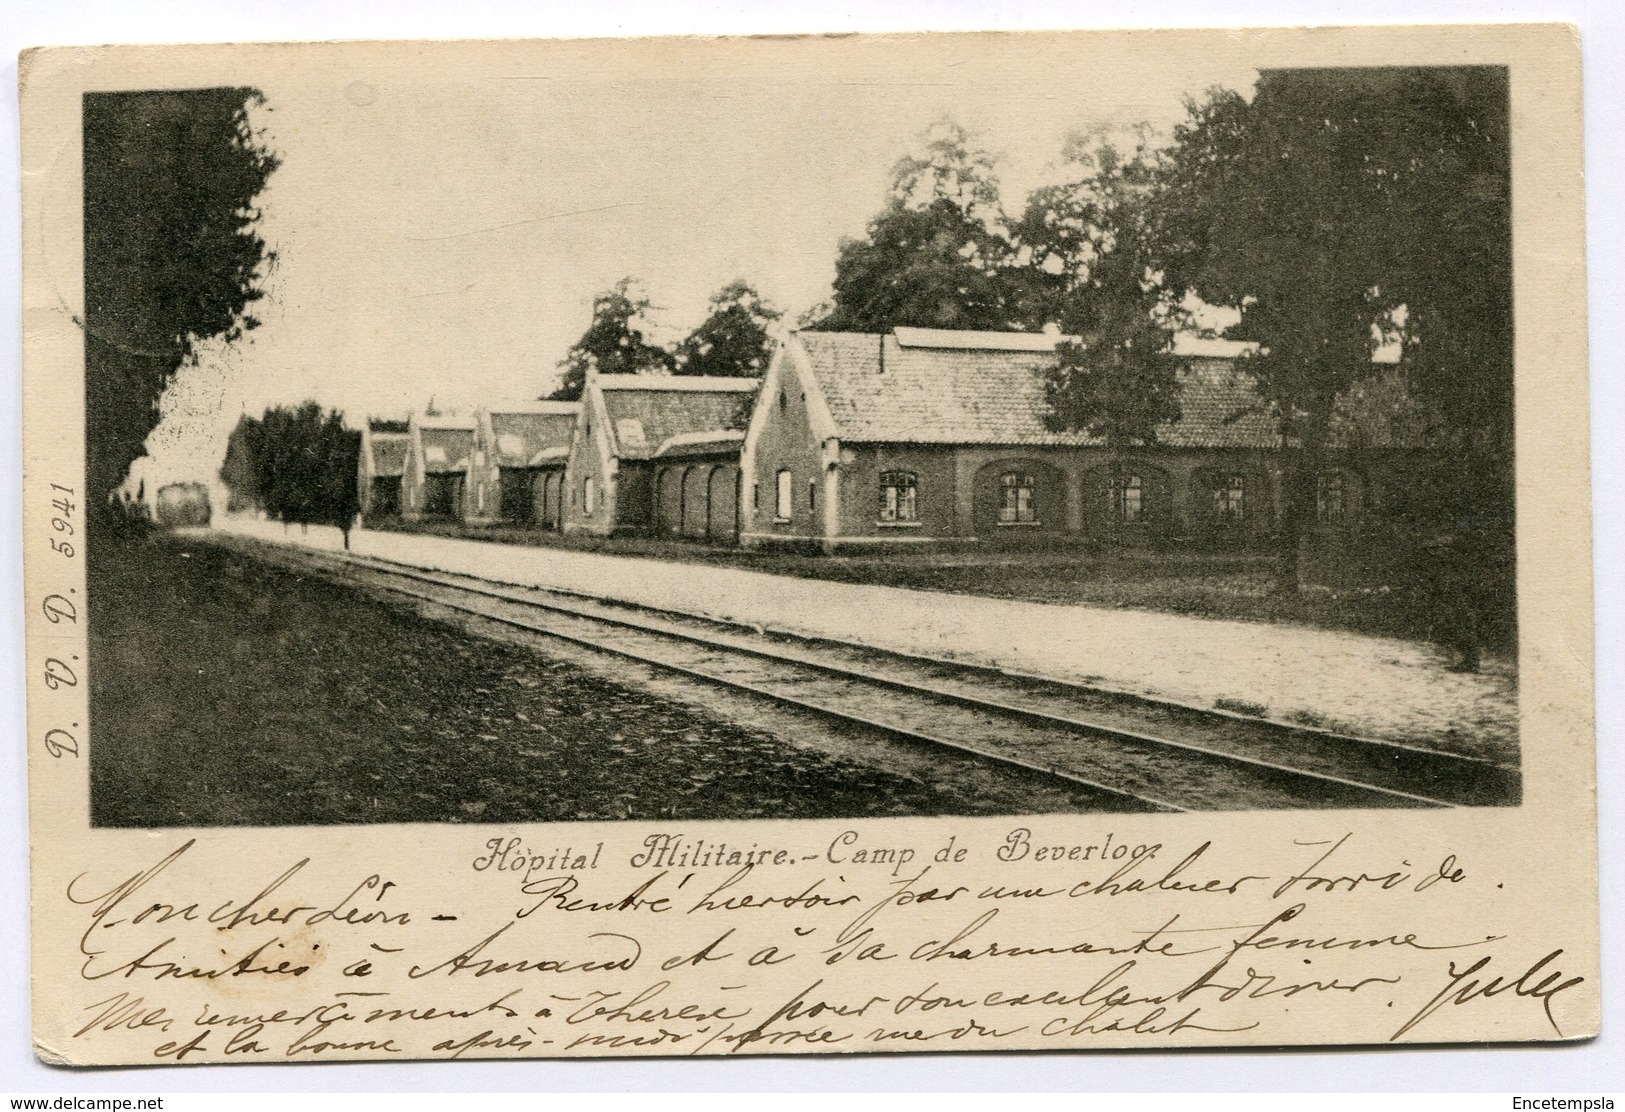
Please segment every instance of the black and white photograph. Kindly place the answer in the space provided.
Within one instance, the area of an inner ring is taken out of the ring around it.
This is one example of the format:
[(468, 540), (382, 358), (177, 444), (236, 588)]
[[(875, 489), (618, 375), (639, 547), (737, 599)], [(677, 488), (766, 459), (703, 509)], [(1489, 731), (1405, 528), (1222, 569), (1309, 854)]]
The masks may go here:
[(1520, 801), (1508, 76), (1504, 66), (1113, 71), (1036, 107), (1019, 80), (918, 88), (797, 83), (761, 92), (727, 81), (607, 82), (564, 100), (546, 76), (427, 86), (388, 82), (89, 93), (84, 96), (88, 619), (93, 821), (111, 826), (809, 817), (1514, 805)]

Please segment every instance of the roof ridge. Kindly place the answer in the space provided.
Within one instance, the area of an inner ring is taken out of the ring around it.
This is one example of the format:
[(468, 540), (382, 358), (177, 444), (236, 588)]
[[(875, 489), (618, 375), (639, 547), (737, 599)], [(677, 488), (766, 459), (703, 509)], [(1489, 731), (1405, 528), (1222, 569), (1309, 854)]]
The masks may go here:
[(471, 415), (467, 417), (448, 415), (429, 416), (423, 415), (414, 415), (412, 421), (420, 429), (464, 430), (473, 431), (477, 426), (477, 419)]
[(760, 384), (760, 379), (743, 377), (617, 374), (595, 376), (592, 381), (601, 390), (666, 390), (692, 392), (741, 392), (757, 389)]
[(489, 415), (542, 415), (563, 416), (572, 415), (579, 412), (580, 402), (537, 401), (535, 402), (521, 402), (499, 403), (481, 407), (481, 411)]

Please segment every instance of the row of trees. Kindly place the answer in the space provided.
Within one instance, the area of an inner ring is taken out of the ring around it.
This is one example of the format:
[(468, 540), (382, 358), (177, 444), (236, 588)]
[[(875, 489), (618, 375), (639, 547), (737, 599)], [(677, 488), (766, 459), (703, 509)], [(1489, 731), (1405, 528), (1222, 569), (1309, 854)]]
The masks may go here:
[[(1046, 386), (1052, 428), (1090, 431), (1117, 445), (1152, 445), (1160, 426), (1179, 417), (1176, 363), (1168, 354), (1174, 331), (1193, 325), (1193, 306), (1222, 306), (1239, 322), (1227, 334), (1259, 345), (1249, 364), (1262, 402), (1285, 432), (1282, 582), (1295, 586), (1300, 535), (1313, 523), (1315, 476), (1328, 465), (1339, 401), (1384, 369), (1371, 360), (1378, 345), (1398, 342), (1407, 390), (1387, 394), (1405, 421), (1423, 417), (1433, 448), (1396, 513), (1421, 533), (1443, 534), (1457, 564), (1473, 569), (1468, 608), (1512, 614), (1513, 404), (1508, 74), (1498, 66), (1266, 71), (1250, 98), (1219, 88), (1187, 103), (1186, 117), (1165, 140), (1081, 135), (1065, 144), (1055, 179), (1009, 210), (1001, 199), (994, 158), (952, 122), (934, 127), (920, 152), (897, 163), (885, 204), (861, 237), (840, 244), (832, 299), (801, 318), (803, 328), (871, 332), (906, 326), (996, 330), (1057, 328), (1070, 337)], [(717, 294), (709, 319), (675, 350), (649, 344), (639, 322), (649, 305), (625, 282), (598, 298), (592, 327), (566, 358), (560, 397), (577, 397), (586, 370), (752, 374), (766, 365), (766, 324), (776, 317), (742, 281)]]
[(232, 433), (220, 475), (230, 493), (230, 510), (259, 509), (272, 518), (287, 523), (332, 525), (341, 529), (348, 549), (350, 530), (359, 511), (358, 469), (360, 433), (346, 428), (339, 411), (324, 412), (318, 402), (308, 401), (296, 407), (271, 407), (259, 418), (243, 415)]
[[(1497, 624), (1507, 637), (1515, 612), (1510, 138), (1507, 72), (1499, 66), (1266, 71), (1251, 97), (1218, 89), (1187, 103), (1187, 114), (1166, 143), (1082, 136), (1066, 144), (1059, 181), (1034, 191), (1014, 216), (1001, 206), (992, 160), (952, 124), (939, 126), (922, 155), (897, 164), (889, 198), (864, 237), (841, 244), (832, 302), (809, 326), (875, 332), (901, 325), (989, 329), (1059, 329), (1082, 342), (1064, 344), (1047, 386), (1051, 427), (1087, 430), (1119, 445), (1154, 444), (1159, 424), (1178, 418), (1177, 366), (1168, 353), (1174, 330), (1192, 325), (1192, 306), (1223, 306), (1238, 320), (1227, 335), (1259, 345), (1249, 363), (1262, 403), (1285, 433), (1282, 585), (1296, 587), (1300, 538), (1315, 520), (1315, 476), (1328, 466), (1341, 400), (1356, 392), (1388, 399), (1393, 422), (1422, 422), (1432, 451), (1408, 461), (1413, 481), (1389, 511), (1466, 625)], [(1384, 392), (1366, 381), (1386, 371), (1372, 359), (1378, 345), (1397, 342), (1406, 389)]]
[(560, 363), (561, 382), (549, 399), (571, 401), (580, 398), (588, 371), (606, 374), (666, 373), (730, 377), (759, 377), (766, 369), (770, 354), (769, 327), (781, 317), (743, 278), (727, 284), (711, 298), (709, 314), (697, 328), (673, 347), (663, 347), (648, 340), (647, 332), (652, 305), (629, 276), (595, 298), (590, 326)]

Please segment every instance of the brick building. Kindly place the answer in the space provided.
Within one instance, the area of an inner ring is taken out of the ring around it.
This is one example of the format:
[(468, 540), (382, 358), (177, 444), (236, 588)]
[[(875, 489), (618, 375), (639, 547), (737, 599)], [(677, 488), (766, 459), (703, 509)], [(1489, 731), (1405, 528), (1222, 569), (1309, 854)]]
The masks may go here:
[(377, 419), (368, 419), (362, 429), (358, 463), (359, 508), (363, 519), (385, 519), (398, 516), (401, 510), (401, 490), (409, 437), (409, 422)]
[(545, 492), (535, 488), (554, 472), (561, 472), (564, 453), (557, 452), (568, 448), (573, 430), (578, 403), (556, 402), (530, 402), (480, 408), (475, 415), (474, 433), (468, 481), (464, 493), (462, 516), (470, 525), (503, 522), (528, 525), (548, 520), (545, 513)]
[(704, 534), (731, 540), (737, 527), (739, 449), (758, 386), (756, 379), (658, 375), (594, 375), (587, 378), (566, 467), (560, 514), (563, 531), (606, 535), (664, 528), (675, 520), (678, 529), (690, 533), (703, 521)]
[(408, 423), (407, 446), (401, 485), (401, 516), (408, 521), (460, 519), (474, 446), (475, 420), (471, 417), (413, 414)]
[(746, 487), (739, 538), (745, 546), (791, 546), (831, 551), (844, 548), (960, 543), (1026, 545), (1083, 541), (1249, 548), (1264, 541), (1278, 525), (1280, 499), (1279, 434), (1237, 361), (1244, 344), (1180, 338), (1182, 417), (1159, 432), (1155, 446), (1113, 451), (1087, 432), (1053, 432), (1045, 423), (1044, 373), (1060, 337), (1048, 334), (987, 333), (901, 328), (885, 334), (797, 332), (783, 338), (767, 373), (741, 455)]

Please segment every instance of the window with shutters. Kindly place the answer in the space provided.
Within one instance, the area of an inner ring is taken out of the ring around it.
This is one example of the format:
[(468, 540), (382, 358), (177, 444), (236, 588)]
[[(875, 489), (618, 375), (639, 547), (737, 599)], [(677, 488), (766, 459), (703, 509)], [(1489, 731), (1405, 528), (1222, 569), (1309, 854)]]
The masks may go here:
[(1013, 525), (1036, 524), (1035, 482), (1033, 476), (1026, 472), (1006, 472), (1000, 476), (1001, 499), (998, 518), (999, 525)]
[(880, 523), (903, 525), (917, 523), (917, 474), (909, 471), (887, 471), (880, 474), (878, 518)]

